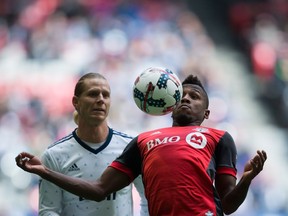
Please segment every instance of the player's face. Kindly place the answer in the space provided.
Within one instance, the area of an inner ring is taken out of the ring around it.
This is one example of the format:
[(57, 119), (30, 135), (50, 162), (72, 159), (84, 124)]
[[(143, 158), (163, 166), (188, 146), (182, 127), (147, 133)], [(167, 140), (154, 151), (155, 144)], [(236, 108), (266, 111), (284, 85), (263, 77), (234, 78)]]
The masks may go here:
[(172, 116), (173, 118), (173, 125), (183, 126), (188, 125), (200, 125), (203, 121), (204, 119), (209, 117), (210, 112), (207, 108), (206, 99), (206, 95), (202, 89), (202, 88), (197, 85), (190, 84), (186, 84), (184, 85), (183, 86), (183, 96), (180, 102), (176, 107), (173, 112)]
[(79, 97), (76, 98), (77, 102), (76, 104), (78, 113), (79, 113), (79, 117), (83, 119), (84, 121), (88, 123), (99, 124), (104, 121), (105, 121), (109, 113), (111, 99), (110, 101), (110, 88), (109, 84), (106, 79), (96, 78), (92, 78), (90, 79), (86, 79), (84, 82), (84, 89), (82, 93)]

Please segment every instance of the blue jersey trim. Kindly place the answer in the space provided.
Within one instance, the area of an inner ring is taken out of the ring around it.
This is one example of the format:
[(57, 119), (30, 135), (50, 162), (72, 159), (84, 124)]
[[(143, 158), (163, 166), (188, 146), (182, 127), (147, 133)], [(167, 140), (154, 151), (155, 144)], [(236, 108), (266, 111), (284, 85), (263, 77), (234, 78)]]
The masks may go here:
[(120, 132), (113, 129), (111, 130), (113, 130), (113, 134), (126, 138), (131, 139), (135, 138), (131, 136), (126, 134), (127, 133)]
[(53, 147), (54, 146), (62, 143), (65, 142), (70, 139), (73, 138), (73, 134), (72, 133), (64, 137), (59, 140), (48, 146), (48, 149)]
[(72, 132), (73, 136), (78, 143), (84, 148), (89, 151), (95, 154), (99, 153), (100, 152), (106, 148), (109, 144), (112, 138), (113, 132), (113, 131), (110, 127), (109, 129), (108, 136), (104, 144), (99, 147), (100, 148), (94, 149), (89, 146), (78, 137), (76, 133), (76, 129)]

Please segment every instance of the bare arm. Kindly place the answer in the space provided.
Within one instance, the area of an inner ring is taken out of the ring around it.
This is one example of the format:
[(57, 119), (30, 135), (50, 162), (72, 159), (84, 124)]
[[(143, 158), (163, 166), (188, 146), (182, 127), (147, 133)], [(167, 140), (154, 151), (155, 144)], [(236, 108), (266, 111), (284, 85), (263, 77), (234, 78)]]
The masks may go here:
[(236, 186), (236, 180), (233, 176), (227, 175), (220, 175), (216, 177), (215, 181), (215, 185), (218, 193), (221, 199), (223, 210), (226, 215), (230, 214), (236, 211), (239, 207), (244, 201), (247, 195), (250, 185), (252, 181), (263, 169), (264, 164), (267, 158), (266, 151), (257, 151), (257, 155), (253, 156), (255, 157), (249, 161), (245, 166), (244, 172), (240, 180)]
[(36, 174), (45, 179), (70, 192), (78, 196), (84, 197), (84, 198), (96, 201), (100, 201), (113, 192), (117, 191), (130, 184), (130, 180), (127, 175), (109, 166), (103, 173), (100, 178), (94, 181), (89, 181), (72, 177), (67, 176), (57, 172), (51, 170), (46, 167), (41, 163), (40, 159), (35, 156), (25, 152), (18, 155), (15, 159), (17, 166), (26, 171), (32, 173)]

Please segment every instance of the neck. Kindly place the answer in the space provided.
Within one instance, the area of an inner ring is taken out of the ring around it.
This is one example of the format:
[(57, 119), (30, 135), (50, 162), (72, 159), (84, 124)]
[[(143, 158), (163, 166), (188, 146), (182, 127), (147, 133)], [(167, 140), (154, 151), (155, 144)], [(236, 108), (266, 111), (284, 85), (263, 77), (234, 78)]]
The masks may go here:
[(98, 143), (102, 142), (106, 140), (109, 132), (109, 129), (107, 124), (100, 124), (102, 125), (92, 127), (82, 126), (80, 124), (76, 131), (77, 134), (80, 139), (87, 142), (94, 143)]
[(178, 127), (193, 126), (200, 126), (201, 124), (201, 122), (193, 122), (182, 124), (183, 123), (176, 122), (174, 121), (172, 125), (172, 127)]

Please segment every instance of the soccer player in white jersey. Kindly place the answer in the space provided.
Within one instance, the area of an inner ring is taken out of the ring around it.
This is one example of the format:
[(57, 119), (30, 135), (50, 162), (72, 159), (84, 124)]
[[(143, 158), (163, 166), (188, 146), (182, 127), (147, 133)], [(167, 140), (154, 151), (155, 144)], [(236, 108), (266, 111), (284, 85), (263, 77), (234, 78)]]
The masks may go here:
[[(88, 73), (81, 77), (75, 86), (74, 95), (72, 101), (76, 111), (74, 119), (78, 126), (72, 133), (61, 139), (50, 146), (43, 152), (42, 161), (49, 168), (69, 176), (91, 180), (96, 180), (113, 160), (120, 155), (127, 144), (131, 141), (132, 137), (117, 131), (109, 127), (107, 121), (110, 105), (110, 87), (108, 81), (101, 75), (97, 73)], [(39, 216), (133, 216), (133, 207), (132, 184), (110, 195), (104, 200), (98, 203), (90, 200), (86, 200), (81, 197), (76, 196), (43, 179), (44, 180), (40, 180), (39, 195)], [(147, 201), (144, 195), (144, 189), (141, 177), (134, 180), (134, 184), (140, 196), (140, 215), (144, 216), (148, 215)]]

